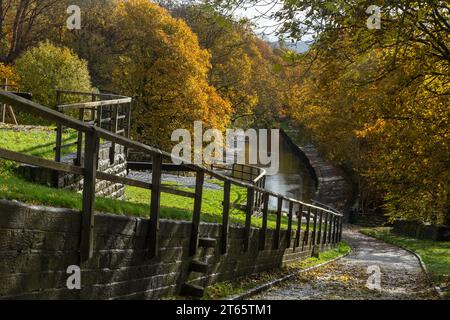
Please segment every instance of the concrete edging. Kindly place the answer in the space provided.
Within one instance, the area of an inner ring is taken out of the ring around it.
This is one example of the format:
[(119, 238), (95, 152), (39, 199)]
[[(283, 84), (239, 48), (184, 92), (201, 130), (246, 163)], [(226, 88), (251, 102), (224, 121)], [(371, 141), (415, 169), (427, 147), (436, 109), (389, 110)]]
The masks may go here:
[(275, 286), (293, 278), (294, 277), (302, 273), (316, 269), (344, 258), (350, 254), (353, 250), (345, 254), (333, 259), (314, 266), (309, 267), (292, 273), (275, 280), (265, 283), (249, 290), (243, 293), (231, 296), (224, 299), (225, 300), (229, 300), (234, 301), (243, 300), (267, 290)]
[(445, 297), (443, 293), (441, 288), (437, 285), (434, 282), (427, 268), (420, 255), (414, 251), (410, 249), (400, 245), (391, 243), (375, 237), (370, 235), (365, 234), (359, 231), (358, 232), (364, 235), (380, 241), (382, 241), (391, 245), (396, 246), (410, 253), (416, 257), (418, 259), (420, 267), (426, 276), (428, 282), (430, 286), (437, 294), (441, 300), (445, 300)]

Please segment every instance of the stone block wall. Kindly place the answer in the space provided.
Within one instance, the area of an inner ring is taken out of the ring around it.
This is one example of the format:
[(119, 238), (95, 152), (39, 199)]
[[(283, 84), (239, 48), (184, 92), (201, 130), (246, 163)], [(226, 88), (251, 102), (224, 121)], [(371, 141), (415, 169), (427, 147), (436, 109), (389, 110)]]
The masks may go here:
[[(78, 175), (59, 172), (53, 170), (27, 165), (21, 165), (17, 173), (29, 181), (49, 186), (54, 188), (63, 189), (79, 192), (83, 191), (83, 177)], [(98, 170), (103, 172), (112, 174), (123, 177), (127, 176), (127, 164), (124, 147), (116, 144), (114, 163), (110, 162), (109, 154), (110, 150), (110, 143), (101, 146), (99, 154)], [(107, 181), (97, 180), (96, 187), (96, 195), (106, 197), (120, 199), (124, 199), (125, 187), (123, 184), (119, 184)], [(62, 162), (69, 163), (73, 163), (76, 154), (70, 154), (63, 157)]]
[(81, 215), (77, 211), (36, 206), (29, 206), (22, 203), (0, 200), (0, 299), (155, 299), (179, 293), (182, 284), (186, 282), (203, 285), (232, 279), (257, 272), (268, 270), (311, 256), (311, 250), (309, 246), (295, 250), (286, 247), (286, 231), (282, 232), (281, 247), (277, 251), (272, 248), (273, 230), (269, 231), (266, 247), (258, 251), (259, 229), (252, 229), (249, 253), (243, 252), (244, 229), (239, 227), (230, 227), (229, 252), (223, 256), (219, 252), (221, 226), (217, 224), (201, 224), (200, 235), (217, 239), (217, 248), (200, 249), (195, 259), (209, 262), (210, 268), (208, 274), (192, 274), (188, 277), (189, 262), (194, 258), (189, 257), (190, 222), (161, 220), (159, 257), (148, 260), (146, 256), (148, 245), (148, 220), (133, 217), (99, 214), (95, 216), (95, 249), (93, 258), (81, 267), (81, 290), (69, 290), (65, 284), (69, 276), (66, 272), (70, 265), (79, 265), (79, 247)]

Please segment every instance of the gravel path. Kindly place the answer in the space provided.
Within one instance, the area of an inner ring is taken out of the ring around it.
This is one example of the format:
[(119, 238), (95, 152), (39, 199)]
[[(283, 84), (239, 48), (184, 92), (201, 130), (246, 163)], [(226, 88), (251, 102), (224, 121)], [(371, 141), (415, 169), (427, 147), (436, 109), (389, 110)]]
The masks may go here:
[[(429, 285), (416, 257), (410, 253), (404, 250), (358, 233), (356, 229), (345, 229), (344, 238), (353, 248), (353, 252), (343, 259), (315, 270), (301, 274), (294, 280), (279, 287), (274, 288), (254, 298), (256, 300), (318, 300), (327, 299), (336, 300), (385, 299), (394, 300), (399, 299), (403, 300), (410, 299), (438, 299)], [(366, 287), (369, 276), (368, 270), (369, 266), (378, 266), (381, 272), (380, 290), (371, 290)]]

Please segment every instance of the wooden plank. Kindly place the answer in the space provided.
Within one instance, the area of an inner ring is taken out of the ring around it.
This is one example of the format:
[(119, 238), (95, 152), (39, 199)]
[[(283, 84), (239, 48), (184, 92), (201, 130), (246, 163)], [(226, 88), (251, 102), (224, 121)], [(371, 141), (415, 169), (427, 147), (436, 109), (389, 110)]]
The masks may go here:
[(156, 154), (153, 158), (152, 185), (151, 196), (151, 205), (149, 233), (149, 246), (148, 257), (151, 259), (158, 256), (159, 250), (159, 236), (160, 214), (161, 185), (162, 170), (161, 169), (162, 161), (162, 157)]
[(198, 248), (199, 236), (199, 232), (201, 213), (202, 204), (203, 192), (204, 181), (205, 175), (203, 171), (197, 171), (196, 182), (194, 208), (191, 230), (190, 247), (190, 256), (194, 256), (197, 252)]
[(269, 204), (270, 196), (268, 193), (264, 193), (266, 194), (263, 194), (263, 201), (262, 222), (262, 227), (260, 230), (260, 237), (259, 250), (261, 250), (261, 251), (265, 249), (267, 234), (267, 224), (268, 220)]
[(231, 183), (229, 182), (225, 182), (224, 187), (224, 191), (223, 212), (222, 220), (221, 237), (221, 254), (226, 254), (228, 249), (228, 245), (229, 223), (229, 214), (230, 210), (231, 192)]
[(71, 173), (81, 175), (85, 174), (83, 168), (78, 167), (68, 164), (55, 162), (51, 160), (44, 159), (39, 157), (26, 155), (8, 150), (0, 148), (0, 158), (25, 164), (36, 166), (63, 172), (67, 173)]
[(99, 143), (99, 138), (95, 131), (94, 132), (86, 134), (84, 168), (84, 175), (82, 213), (81, 238), (80, 251), (80, 259), (82, 263), (87, 261), (92, 258), (94, 245), (94, 211), (95, 195), (96, 175), (98, 159)]
[(250, 244), (251, 228), (251, 219), (254, 212), (254, 210), (253, 209), (255, 192), (253, 188), (253, 187), (247, 189), (247, 195), (246, 216), (245, 226), (244, 237), (244, 242), (243, 249), (244, 247), (244, 252), (248, 252)]
[(317, 209), (315, 209), (314, 214), (313, 227), (312, 236), (310, 244), (310, 247), (316, 244), (317, 223), (318, 219)]
[(293, 217), (294, 204), (293, 202), (289, 202), (289, 206), (288, 221), (288, 226), (286, 238), (286, 247), (289, 248), (291, 247), (292, 229)]
[(120, 104), (126, 104), (131, 102), (133, 98), (119, 98), (121, 99), (106, 100), (96, 101), (92, 102), (80, 103), (61, 105), (59, 105), (59, 107), (65, 110), (76, 110), (81, 108), (85, 109), (92, 108), (105, 107)]
[(276, 218), (276, 227), (274, 237), (274, 247), (275, 249), (279, 249), (280, 248), (280, 244), (281, 226), (281, 220), (283, 204), (283, 198), (278, 198), (277, 213)]

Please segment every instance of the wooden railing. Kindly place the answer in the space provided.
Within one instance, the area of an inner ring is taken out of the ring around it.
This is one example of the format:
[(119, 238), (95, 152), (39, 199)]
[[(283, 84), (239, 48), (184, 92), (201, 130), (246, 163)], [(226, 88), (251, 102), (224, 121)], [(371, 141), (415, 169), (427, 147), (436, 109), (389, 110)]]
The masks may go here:
[[(64, 114), (71, 111), (78, 112), (78, 120), (85, 122), (88, 124), (95, 125), (100, 128), (105, 128), (112, 133), (125, 136), (130, 138), (132, 98), (110, 94), (92, 93), (64, 90), (56, 90), (56, 99), (57, 101), (56, 110)], [(74, 162), (77, 166), (81, 164), (81, 158), (83, 151), (83, 134), (79, 131), (77, 142), (63, 144), (63, 135), (64, 127), (58, 123), (57, 128), (55, 154), (55, 161), (61, 162), (62, 158), (62, 151), (67, 148), (77, 145), (76, 157)], [(93, 101), (67, 104), (61, 104), (64, 100), (64, 96), (77, 97), (89, 97)], [(113, 164), (115, 155), (115, 143), (111, 143), (110, 152), (110, 160)]]
[[(148, 258), (152, 258), (158, 255), (159, 249), (159, 230), (161, 193), (169, 193), (194, 199), (194, 206), (191, 231), (190, 254), (195, 255), (198, 249), (204, 179), (208, 175), (224, 182), (224, 191), (223, 212), (220, 244), (222, 255), (227, 252), (228, 244), (231, 185), (247, 188), (247, 202), (245, 228), (245, 239), (243, 245), (243, 250), (248, 252), (250, 239), (255, 191), (263, 194), (262, 227), (260, 231), (259, 250), (264, 250), (266, 241), (269, 210), (268, 205), (271, 196), (278, 200), (277, 220), (275, 234), (274, 248), (280, 248), (282, 212), (284, 202), (289, 203), (288, 224), (286, 242), (287, 247), (291, 247), (291, 236), (293, 229), (294, 213), (297, 213), (296, 241), (293, 248), (317, 245), (335, 244), (341, 241), (343, 216), (327, 209), (309, 204), (272, 192), (251, 184), (231, 178), (204, 167), (192, 164), (183, 165), (196, 172), (196, 184), (195, 193), (180, 190), (162, 185), (161, 180), (163, 159), (171, 159), (172, 155), (168, 153), (119, 135), (89, 123), (76, 119), (7, 92), (0, 91), (0, 102), (11, 105), (18, 109), (75, 130), (84, 136), (84, 144), (85, 154), (83, 162), (80, 166), (48, 160), (15, 152), (0, 148), (0, 158), (17, 162), (38, 166), (63, 172), (78, 174), (84, 176), (84, 184), (82, 202), (82, 215), (80, 253), (80, 261), (87, 261), (93, 256), (93, 248), (95, 185), (96, 179), (109, 181), (151, 190), (151, 197), (148, 242)], [(146, 153), (152, 156), (152, 181), (144, 182), (117, 176), (97, 171), (99, 145), (100, 139), (114, 143)], [(305, 218), (306, 230), (302, 231), (302, 223)], [(300, 244), (301, 232), (304, 232), (303, 242)]]

